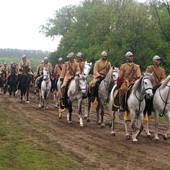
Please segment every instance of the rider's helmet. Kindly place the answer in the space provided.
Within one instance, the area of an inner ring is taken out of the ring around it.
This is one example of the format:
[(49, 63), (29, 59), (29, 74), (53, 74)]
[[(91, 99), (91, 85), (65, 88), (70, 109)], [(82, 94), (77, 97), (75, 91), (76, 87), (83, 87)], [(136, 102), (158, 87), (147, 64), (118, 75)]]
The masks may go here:
[(48, 57), (44, 57), (44, 63), (47, 64), (48, 62)]
[(153, 63), (157, 60), (161, 60), (161, 58), (157, 55), (155, 55), (152, 60), (153, 62)]
[(128, 51), (128, 53), (127, 51), (125, 55), (126, 59), (130, 59), (128, 58), (134, 56), (132, 52)]
[(26, 55), (22, 55), (21, 59), (26, 59)]
[(77, 55), (78, 58), (83, 58), (83, 54), (80, 52), (78, 52)]
[(74, 59), (74, 52), (70, 52), (67, 56), (68, 59), (71, 60), (69, 59)]
[(62, 62), (64, 60), (62, 59), (64, 58), (60, 57), (58, 58), (58, 62)]
[(105, 60), (108, 58), (108, 53), (106, 51), (102, 51), (101, 53), (101, 57), (104, 61)]

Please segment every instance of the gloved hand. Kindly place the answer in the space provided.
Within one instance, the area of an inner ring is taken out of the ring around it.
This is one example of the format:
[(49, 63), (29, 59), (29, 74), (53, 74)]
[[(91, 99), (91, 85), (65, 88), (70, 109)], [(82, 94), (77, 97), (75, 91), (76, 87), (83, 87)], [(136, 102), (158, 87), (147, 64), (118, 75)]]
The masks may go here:
[(96, 78), (103, 79), (103, 76), (99, 75), (101, 76), (99, 76)]
[(60, 81), (62, 84), (64, 79), (62, 77), (61, 79), (60, 77)]

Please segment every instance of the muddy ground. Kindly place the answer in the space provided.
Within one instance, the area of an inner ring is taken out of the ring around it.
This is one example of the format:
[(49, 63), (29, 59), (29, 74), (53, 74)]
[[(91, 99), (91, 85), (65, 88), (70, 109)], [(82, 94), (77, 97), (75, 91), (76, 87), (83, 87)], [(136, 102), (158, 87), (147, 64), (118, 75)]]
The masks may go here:
[[(54, 103), (51, 95), (49, 101), (49, 109), (38, 108), (38, 101), (37, 96), (33, 93), (31, 93), (30, 98), (30, 103), (21, 103), (18, 95), (14, 98), (7, 95), (0, 95), (0, 101), (5, 103), (3, 104), (20, 118), (21, 116), (21, 120), (17, 120), (22, 124), (22, 120), (25, 126), (29, 126), (38, 125), (38, 128), (34, 128), (34, 131), (32, 131), (32, 136), (37, 136), (32, 138), (33, 142), (47, 142), (47, 139), (49, 145), (56, 143), (70, 152), (76, 157), (78, 161), (85, 165), (86, 163), (91, 165), (91, 169), (96, 169), (135, 170), (170, 170), (170, 139), (165, 141), (162, 135), (165, 130), (166, 126), (166, 120), (161, 120), (159, 124), (159, 131), (160, 141), (155, 142), (153, 138), (154, 125), (154, 121), (155, 120), (151, 119), (150, 124), (152, 135), (150, 138), (147, 138), (145, 132), (143, 131), (139, 138), (139, 142), (135, 144), (130, 140), (126, 140), (125, 136), (124, 127), (121, 121), (118, 120), (116, 124), (116, 136), (111, 136), (109, 124), (110, 120), (110, 115), (106, 109), (105, 117), (106, 127), (102, 128), (96, 124), (96, 117), (93, 105), (92, 112), (90, 118), (91, 121), (89, 122), (84, 121), (84, 127), (80, 127), (77, 114), (76, 101), (74, 105), (73, 116), (73, 120), (71, 124), (68, 124), (66, 120), (66, 112), (63, 113), (62, 119), (59, 119), (57, 110), (54, 106)], [(84, 111), (86, 109), (83, 107)], [(87, 169), (86, 167), (83, 169)]]

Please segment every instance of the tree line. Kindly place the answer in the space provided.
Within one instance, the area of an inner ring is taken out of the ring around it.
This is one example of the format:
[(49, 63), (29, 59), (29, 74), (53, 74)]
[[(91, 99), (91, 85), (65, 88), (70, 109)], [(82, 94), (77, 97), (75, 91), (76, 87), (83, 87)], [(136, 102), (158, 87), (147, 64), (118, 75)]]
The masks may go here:
[(58, 36), (62, 37), (59, 45), (57, 51), (50, 53), (50, 59), (52, 63), (55, 63), (57, 58), (60, 57), (66, 58), (67, 54), (72, 51), (76, 53), (81, 51), (84, 55), (85, 60), (94, 62), (100, 58), (100, 54), (104, 49), (108, 52), (111, 63), (116, 66), (120, 66), (125, 60), (124, 54), (128, 51), (133, 51), (135, 58), (135, 62), (138, 63), (143, 71), (152, 63), (152, 59), (154, 55), (159, 55), (162, 59), (162, 63), (168, 75), (170, 72), (168, 69), (170, 62), (170, 4), (169, 0), (149, 0), (143, 4), (135, 0), (84, 0), (78, 5), (71, 6), (66, 6), (58, 10), (56, 10), (54, 18), (48, 20), (46, 24), (41, 26), (41, 31), (47, 36), (53, 37)]
[(27, 50), (15, 49), (11, 49), (8, 48), (4, 49), (0, 49), (0, 62), (4, 63), (5, 62), (6, 62), (8, 66), (11, 62), (14, 62), (19, 63), (19, 62), (21, 59), (22, 55), (27, 55), (28, 59), (31, 61), (32, 65), (32, 69), (35, 71), (37, 66), (44, 57), (48, 57), (50, 53), (51, 52), (46, 51), (36, 50)]

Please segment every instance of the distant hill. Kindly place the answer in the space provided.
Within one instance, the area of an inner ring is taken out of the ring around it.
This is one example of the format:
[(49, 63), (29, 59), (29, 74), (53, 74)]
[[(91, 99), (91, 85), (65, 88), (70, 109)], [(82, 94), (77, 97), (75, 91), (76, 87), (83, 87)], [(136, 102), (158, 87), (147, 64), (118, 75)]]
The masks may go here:
[(8, 49), (1, 49), (0, 47), (0, 57), (9, 57), (7, 58), (14, 57), (18, 57), (16, 58), (20, 57), (19, 58), (23, 55), (25, 54), (26, 55), (30, 58), (42, 59), (43, 58), (47, 56), (49, 56), (50, 52), (46, 51), (36, 50), (26, 50), (16, 49), (12, 49), (6, 48)]

